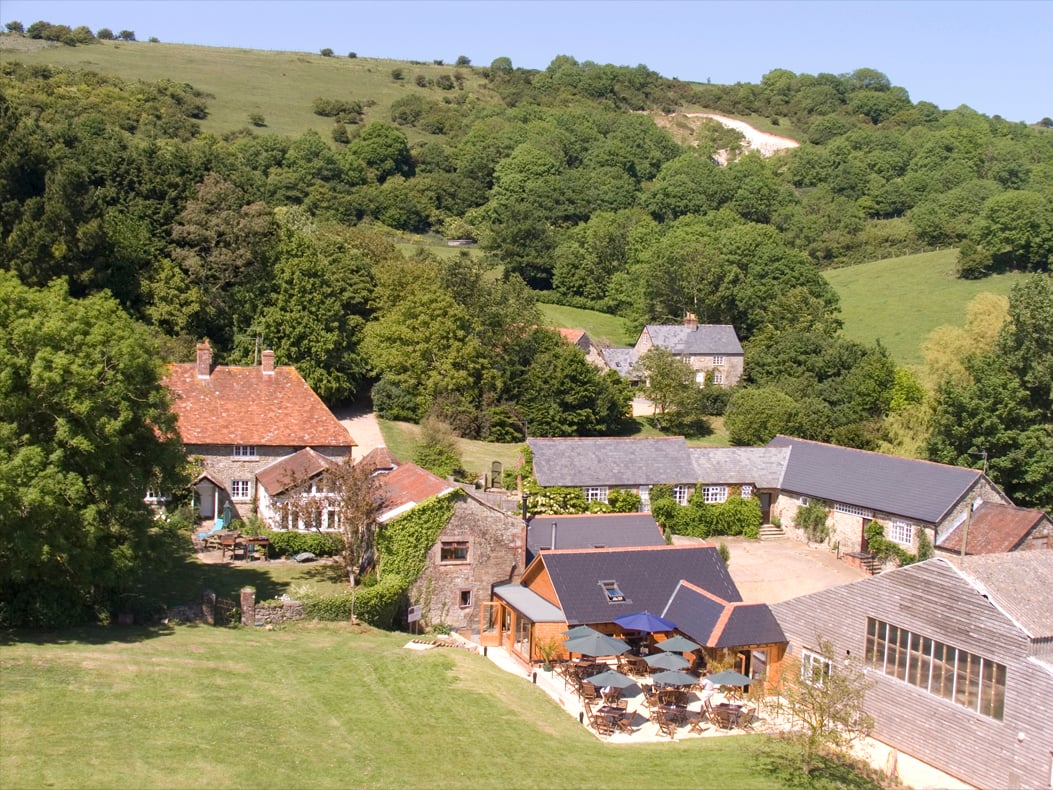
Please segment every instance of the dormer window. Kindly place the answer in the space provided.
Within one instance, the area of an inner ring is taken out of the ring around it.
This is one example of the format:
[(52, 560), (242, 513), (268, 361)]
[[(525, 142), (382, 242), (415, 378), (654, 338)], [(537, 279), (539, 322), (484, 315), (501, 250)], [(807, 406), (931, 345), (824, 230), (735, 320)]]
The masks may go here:
[(609, 581), (601, 581), (600, 585), (604, 592), (609, 603), (623, 603), (628, 601), (620, 589), (616, 581), (611, 580)]
[(255, 445), (234, 445), (233, 448), (232, 457), (239, 459), (257, 459), (257, 449)]

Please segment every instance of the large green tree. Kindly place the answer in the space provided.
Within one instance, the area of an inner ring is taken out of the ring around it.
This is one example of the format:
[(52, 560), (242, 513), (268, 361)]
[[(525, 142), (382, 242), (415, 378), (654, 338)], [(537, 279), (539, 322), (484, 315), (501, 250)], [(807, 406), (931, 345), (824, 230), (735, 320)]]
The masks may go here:
[(0, 272), (0, 421), (0, 625), (56, 625), (83, 620), (100, 611), (114, 608), (142, 571), (168, 553), (166, 522), (156, 519), (144, 500), (147, 491), (170, 493), (183, 489), (185, 460), (161, 378), (159, 355), (145, 329), (128, 318), (113, 299), (100, 295), (74, 300), (59, 280), (42, 290), (25, 287), (11, 274)]

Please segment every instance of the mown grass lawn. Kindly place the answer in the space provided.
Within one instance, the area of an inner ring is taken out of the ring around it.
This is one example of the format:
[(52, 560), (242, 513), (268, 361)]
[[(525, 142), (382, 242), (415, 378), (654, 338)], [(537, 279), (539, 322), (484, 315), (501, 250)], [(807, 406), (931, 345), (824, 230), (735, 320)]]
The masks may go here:
[[(409, 636), (338, 624), (301, 623), (272, 630), (183, 626), (174, 628), (98, 628), (43, 635), (5, 635), (0, 643), (0, 721), (0, 783), (7, 788), (273, 788), (377, 787), (502, 788), (596, 787), (625, 784), (701, 788), (771, 788), (789, 783), (758, 750), (765, 736), (715, 738), (673, 743), (614, 746), (598, 741), (537, 687), (496, 667), (488, 659), (455, 648), (419, 652), (402, 649)], [(852, 775), (837, 771), (802, 786), (873, 787)]]
[(920, 364), (923, 360), (921, 346), (928, 334), (938, 326), (947, 324), (961, 326), (965, 324), (967, 303), (983, 291), (1007, 296), (1012, 287), (1023, 275), (1016, 273), (995, 275), (979, 280), (961, 280), (956, 275), (957, 249), (939, 251), (886, 259), (844, 268), (825, 271), (824, 275), (840, 296), (845, 337), (867, 343), (880, 340), (900, 365)]

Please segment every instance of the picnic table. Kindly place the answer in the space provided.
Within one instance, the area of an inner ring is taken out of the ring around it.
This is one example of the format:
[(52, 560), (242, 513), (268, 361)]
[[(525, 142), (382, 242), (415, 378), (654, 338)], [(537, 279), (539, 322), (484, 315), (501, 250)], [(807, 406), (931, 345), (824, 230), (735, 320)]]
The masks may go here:
[(219, 545), (224, 559), (229, 551), (232, 560), (236, 559), (237, 552), (241, 552), (241, 560), (252, 561), (258, 549), (263, 548), (263, 558), (266, 559), (267, 555), (266, 551), (269, 546), (269, 539), (264, 536), (246, 536), (236, 532), (227, 532), (219, 535)]

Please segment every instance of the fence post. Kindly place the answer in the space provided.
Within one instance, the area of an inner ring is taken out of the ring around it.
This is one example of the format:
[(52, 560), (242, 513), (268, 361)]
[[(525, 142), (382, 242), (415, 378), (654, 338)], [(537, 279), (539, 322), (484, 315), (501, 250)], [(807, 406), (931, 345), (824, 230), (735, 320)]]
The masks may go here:
[(247, 586), (241, 589), (240, 594), (241, 624), (248, 626), (255, 626), (255, 588)]
[(203, 621), (209, 625), (215, 625), (216, 599), (216, 593), (211, 590), (205, 590), (203, 594), (201, 608)]

